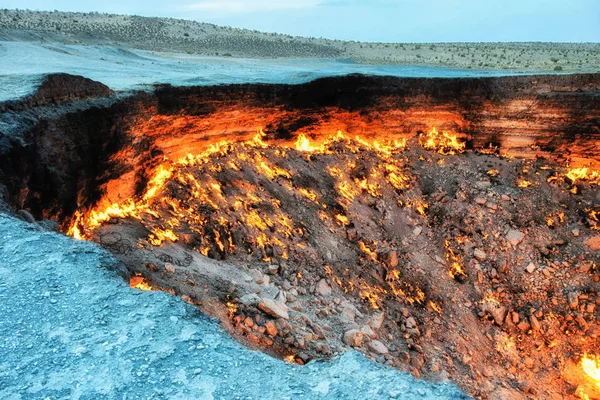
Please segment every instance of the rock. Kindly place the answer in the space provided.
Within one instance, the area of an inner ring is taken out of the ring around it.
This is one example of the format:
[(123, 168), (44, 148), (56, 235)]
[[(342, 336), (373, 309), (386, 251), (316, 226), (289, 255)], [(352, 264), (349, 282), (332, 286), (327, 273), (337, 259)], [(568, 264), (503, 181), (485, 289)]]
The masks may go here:
[(347, 232), (347, 236), (348, 240), (353, 241), (355, 241), (356, 240), (358, 235), (357, 232), (356, 228), (352, 227), (353, 228), (348, 228), (346, 234)]
[(258, 284), (262, 284), (265, 282), (265, 278), (263, 274), (259, 270), (255, 269), (251, 269), (249, 272), (250, 275), (254, 281)]
[(525, 234), (517, 230), (511, 229), (510, 229), (506, 235), (506, 239), (512, 244), (516, 246), (517, 245), (521, 242)]
[(507, 308), (500, 304), (492, 301), (489, 301), (484, 303), (482, 307), (483, 311), (489, 313), (492, 317), (497, 325), (502, 326), (506, 318), (508, 312)]
[(239, 302), (245, 305), (250, 306), (257, 306), (260, 302), (260, 298), (257, 294), (253, 293), (244, 296), (239, 299)]
[(578, 293), (576, 292), (569, 292), (567, 296), (568, 301), (570, 309), (575, 309), (577, 308), (579, 304), (578, 299)]
[(540, 331), (541, 329), (541, 325), (537, 318), (536, 319), (535, 315), (530, 315), (529, 319), (531, 326), (534, 331)]
[(362, 332), (368, 337), (373, 338), (377, 337), (376, 336), (374, 332), (370, 326), (366, 325), (367, 326), (363, 326), (360, 330)]
[(511, 314), (512, 321), (514, 324), (518, 324), (520, 319), (519, 315), (518, 313), (513, 311)]
[(269, 335), (274, 337), (275, 336), (278, 334), (278, 331), (273, 321), (268, 321), (265, 325), (266, 333)]
[(273, 275), (277, 274), (279, 270), (279, 266), (277, 265), (272, 264), (268, 266), (266, 272), (268, 274)]
[(46, 231), (60, 232), (60, 228), (59, 223), (53, 220), (43, 220), (37, 223)]
[(347, 306), (345, 307), (344, 307), (339, 315), (339, 318), (341, 322), (346, 323), (350, 323), (354, 322), (356, 314), (355, 310), (351, 307)]
[(385, 261), (388, 267), (395, 268), (398, 264), (398, 258), (396, 250), (392, 250), (387, 253), (385, 257)]
[(423, 228), (419, 226), (418, 226), (414, 228), (413, 233), (415, 236), (419, 236), (421, 233)]
[(165, 270), (170, 273), (175, 273), (176, 271), (176, 269), (174, 265), (168, 262), (164, 264), (164, 266)]
[(530, 263), (526, 266), (525, 270), (529, 273), (532, 273), (536, 271), (537, 268), (535, 264), (534, 263)]
[(374, 352), (378, 354), (387, 354), (388, 352), (388, 348), (381, 342), (377, 340), (372, 340), (369, 344), (369, 349)]
[(588, 246), (592, 251), (600, 251), (600, 235), (595, 235), (597, 236), (594, 236), (585, 241), (584, 244)]
[(576, 229), (571, 230), (572, 235), (576, 237), (578, 237), (580, 234), (580, 229), (578, 228), (574, 228)]
[(408, 317), (405, 323), (407, 328), (413, 328), (417, 326), (417, 322), (416, 321), (413, 317)]
[(527, 321), (521, 321), (517, 326), (518, 329), (524, 332), (530, 329), (531, 326), (530, 325)]
[(487, 199), (483, 197), (477, 197), (475, 200), (476, 203), (480, 205), (485, 205), (487, 201)]
[(523, 381), (519, 383), (518, 386), (521, 391), (525, 393), (529, 393), (531, 389), (532, 385), (529, 381)]
[(483, 251), (479, 249), (475, 249), (474, 252), (474, 256), (478, 261), (482, 261), (486, 260), (487, 256), (487, 254)]
[(353, 329), (345, 332), (343, 338), (343, 342), (347, 345), (355, 347), (361, 346), (363, 341), (364, 333), (359, 330), (355, 329)]
[(504, 194), (502, 194), (501, 197), (502, 200), (505, 201), (509, 201), (510, 199), (510, 197), (508, 195)]
[(382, 325), (384, 320), (384, 313), (380, 313), (373, 316), (368, 323), (370, 327), (374, 330), (378, 330)]
[(266, 313), (276, 318), (289, 319), (288, 308), (285, 304), (279, 301), (274, 300), (266, 298), (261, 298), (258, 307), (260, 309)]
[(18, 216), (19, 216), (24, 220), (30, 223), (36, 223), (36, 221), (32, 214), (28, 211), (23, 209), (21, 209), (17, 211)]
[(317, 294), (322, 295), (320, 296), (326, 297), (330, 296), (332, 292), (331, 288), (325, 279), (321, 279), (318, 283), (316, 288)]
[(283, 303), (286, 303), (287, 301), (287, 296), (285, 291), (283, 290), (279, 290), (277, 295), (274, 299)]

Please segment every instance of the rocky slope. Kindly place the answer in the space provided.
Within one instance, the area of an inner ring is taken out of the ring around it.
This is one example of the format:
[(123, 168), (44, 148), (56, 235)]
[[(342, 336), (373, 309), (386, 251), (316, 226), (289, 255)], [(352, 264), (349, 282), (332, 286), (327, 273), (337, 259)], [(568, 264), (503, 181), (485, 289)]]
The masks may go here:
[(109, 399), (186, 398), (221, 399), (241, 398), (256, 399), (314, 398), (349, 399), (358, 397), (379, 399), (396, 398), (451, 399), (466, 398), (453, 384), (431, 384), (413, 379), (410, 375), (369, 362), (355, 352), (349, 352), (330, 363), (313, 363), (304, 367), (294, 366), (247, 349), (234, 341), (218, 325), (178, 298), (162, 292), (145, 292), (130, 288), (114, 271), (120, 268), (112, 256), (93, 243), (77, 242), (61, 235), (41, 231), (36, 227), (0, 213), (0, 335), (3, 339), (0, 343), (0, 397), (7, 399), (34, 398)]

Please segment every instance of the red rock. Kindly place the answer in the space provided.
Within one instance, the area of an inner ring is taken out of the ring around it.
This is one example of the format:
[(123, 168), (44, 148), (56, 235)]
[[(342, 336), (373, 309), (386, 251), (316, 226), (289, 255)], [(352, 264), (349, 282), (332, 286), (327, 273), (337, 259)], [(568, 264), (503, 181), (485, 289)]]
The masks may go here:
[(600, 235), (597, 235), (590, 238), (584, 242), (591, 250), (596, 251), (600, 251)]

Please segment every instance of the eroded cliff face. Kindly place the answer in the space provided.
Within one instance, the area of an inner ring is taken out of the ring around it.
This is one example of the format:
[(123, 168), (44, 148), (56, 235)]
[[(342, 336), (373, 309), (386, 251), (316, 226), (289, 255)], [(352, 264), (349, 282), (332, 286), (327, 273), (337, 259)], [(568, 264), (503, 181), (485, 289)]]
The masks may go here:
[(600, 145), (600, 76), (596, 74), (459, 79), (432, 79), (353, 76), (321, 79), (304, 85), (264, 85), (258, 84), (184, 88), (160, 87), (152, 94), (115, 95), (105, 86), (83, 78), (60, 74), (49, 76), (36, 93), (22, 100), (0, 104), (1, 149), (0, 181), (7, 186), (10, 202), (33, 211), (39, 217), (66, 219), (75, 209), (87, 206), (100, 198), (106, 182), (127, 174), (128, 188), (120, 187), (124, 196), (139, 193), (148, 177), (145, 172), (162, 157), (177, 159), (189, 153), (197, 153), (220, 140), (245, 141), (261, 129), (269, 141), (295, 140), (299, 132), (318, 142), (340, 130), (350, 136), (358, 135), (367, 139), (400, 139), (414, 137), (435, 127), (439, 130), (451, 132), (467, 142), (467, 148), (488, 148), (498, 153), (528, 158), (545, 157), (567, 162), (574, 166), (598, 164), (597, 150)]
[[(230, 332), (242, 342), (298, 363), (332, 355), (353, 347), (376, 360), (430, 379), (452, 379), (471, 395), (492, 398), (597, 395), (580, 365), (584, 353), (597, 354), (600, 329), (596, 307), (600, 304), (599, 207), (600, 74), (469, 79), (412, 79), (354, 76), (323, 79), (302, 85), (241, 85), (184, 88), (160, 87), (150, 94), (117, 95), (74, 77), (82, 86), (78, 96), (55, 102), (19, 102), (1, 107), (0, 175), (9, 203), (40, 218), (56, 218), (71, 235), (96, 241), (116, 255), (130, 270), (133, 286), (169, 291), (219, 317)], [(52, 90), (45, 86), (43, 99), (52, 99)]]

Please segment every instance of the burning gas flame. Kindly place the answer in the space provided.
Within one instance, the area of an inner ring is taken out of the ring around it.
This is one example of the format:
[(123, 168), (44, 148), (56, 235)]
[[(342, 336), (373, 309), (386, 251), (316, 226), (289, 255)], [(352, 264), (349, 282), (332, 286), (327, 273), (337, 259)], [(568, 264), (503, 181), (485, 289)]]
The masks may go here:
[(452, 134), (444, 131), (440, 134), (434, 126), (427, 134), (422, 134), (419, 139), (419, 144), (425, 148), (425, 149), (432, 150), (444, 155), (454, 155), (464, 152), (466, 145), (464, 142), (460, 142), (455, 134)]
[(312, 152), (322, 150), (322, 147), (318, 147), (311, 145), (310, 141), (304, 134), (300, 134), (297, 138), (296, 143), (295, 141), (295, 146), (298, 151), (308, 152)]
[(595, 383), (600, 389), (600, 356), (584, 354), (581, 363), (583, 370)]
[(524, 179), (520, 179), (522, 180), (519, 180), (518, 185), (519, 188), (527, 188), (533, 185), (532, 182), (529, 181)]
[(130, 277), (130, 279), (129, 283), (130, 287), (145, 291), (152, 290), (152, 288), (148, 283), (144, 277), (139, 275), (135, 275)]
[(587, 167), (582, 167), (568, 170), (565, 175), (574, 185), (578, 181), (587, 181), (591, 184), (600, 185), (600, 171), (592, 170)]

